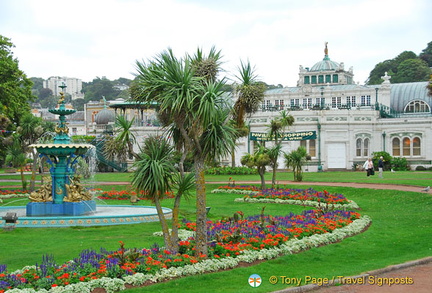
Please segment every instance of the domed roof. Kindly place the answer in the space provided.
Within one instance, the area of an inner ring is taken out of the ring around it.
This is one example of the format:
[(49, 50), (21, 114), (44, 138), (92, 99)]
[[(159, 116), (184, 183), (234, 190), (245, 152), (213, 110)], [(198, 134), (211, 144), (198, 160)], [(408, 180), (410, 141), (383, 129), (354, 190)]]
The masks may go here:
[(340, 64), (336, 62), (331, 60), (330, 59), (326, 54), (324, 58), (323, 60), (318, 62), (315, 65), (314, 64), (310, 70), (311, 71), (333, 71), (339, 68)]
[(104, 109), (100, 111), (100, 112), (96, 114), (95, 119), (96, 124), (107, 124), (110, 122), (115, 122), (115, 112), (108, 109)]

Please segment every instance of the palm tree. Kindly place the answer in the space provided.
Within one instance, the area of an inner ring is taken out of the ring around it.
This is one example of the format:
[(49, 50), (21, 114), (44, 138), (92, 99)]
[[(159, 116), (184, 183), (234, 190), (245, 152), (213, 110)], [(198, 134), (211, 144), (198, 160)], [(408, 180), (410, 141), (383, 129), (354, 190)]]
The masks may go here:
[[(264, 84), (256, 81), (257, 77), (254, 67), (253, 68), (248, 60), (246, 63), (241, 62), (239, 69), (238, 67), (239, 75), (235, 77), (241, 82), (236, 88), (237, 95), (238, 97), (233, 108), (233, 124), (239, 134), (237, 138), (248, 135), (249, 131), (248, 127), (245, 126), (245, 118), (247, 114), (255, 113), (258, 109), (264, 98), (264, 93), (266, 88)], [(232, 156), (232, 167), (235, 167), (235, 152), (233, 147), (231, 152)]]
[(125, 117), (120, 115), (116, 117), (115, 125), (117, 134), (115, 139), (119, 144), (121, 148), (126, 149), (127, 149), (129, 154), (133, 156), (135, 159), (139, 159), (139, 157), (137, 153), (133, 150), (133, 146), (136, 140), (136, 138), (133, 132), (132, 131), (132, 127), (134, 123), (134, 118), (130, 121), (125, 118)]
[(285, 159), (285, 163), (288, 168), (291, 167), (293, 171), (294, 177), (294, 181), (298, 181), (298, 182), (302, 181), (302, 167), (306, 161), (309, 157), (307, 152), (305, 148), (300, 146), (297, 150), (294, 150), (289, 153), (284, 155)]
[(166, 140), (154, 138), (146, 139), (144, 148), (139, 160), (135, 162), (136, 171), (134, 172), (132, 180), (132, 185), (136, 188), (138, 192), (144, 191), (148, 193), (149, 196), (155, 205), (162, 228), (166, 248), (171, 251), (176, 251), (176, 239), (172, 239), (169, 232), (168, 225), (163, 212), (161, 204), (161, 201), (165, 196), (167, 192), (171, 191), (171, 188), (173, 180), (173, 175), (175, 171), (173, 160), (173, 149)]
[(30, 191), (34, 191), (35, 189), (36, 172), (38, 164), (38, 160), (37, 151), (35, 148), (29, 148), (30, 145), (36, 143), (37, 141), (45, 131), (42, 126), (42, 119), (34, 116), (32, 114), (28, 114), (23, 116), (20, 122), (20, 126), (17, 127), (17, 131), (21, 137), (21, 142), (23, 143), (22, 148), (24, 153), (31, 152), (33, 161), (32, 168), (32, 173), (30, 183)]
[(272, 180), (272, 188), (274, 188), (276, 183), (277, 163), (280, 154), (281, 148), (281, 142), (279, 139), (283, 133), (286, 128), (293, 125), (295, 120), (293, 116), (289, 115), (286, 110), (281, 111), (279, 116), (271, 120), (269, 128), (269, 137), (273, 138), (275, 142), (275, 146), (271, 153), (272, 165), (273, 169)]
[(15, 168), (20, 168), (21, 179), (22, 181), (22, 186), (23, 190), (27, 190), (27, 183), (24, 176), (24, 166), (26, 165), (27, 161), (26, 155), (24, 151), (23, 151), (21, 138), (19, 134), (14, 134), (12, 138), (13, 138), (12, 144), (7, 146), (5, 162), (6, 164), (10, 164)]
[[(207, 74), (203, 78), (196, 69), (201, 67), (197, 65), (207, 59), (200, 51), (193, 57), (187, 56), (182, 59), (176, 58), (170, 48), (160, 54), (152, 61), (147, 64), (136, 61), (137, 71), (137, 82), (143, 94), (136, 98), (143, 102), (157, 102), (159, 107), (159, 114), (164, 116), (163, 125), (166, 129), (170, 128), (175, 145), (185, 153), (192, 152), (194, 159), (196, 194), (196, 222), (197, 226), (196, 237), (196, 253), (207, 255), (206, 199), (204, 169), (206, 160), (210, 160), (227, 154), (234, 143), (235, 130), (227, 125), (227, 102), (222, 95), (221, 90), (225, 80), (219, 81), (213, 80), (216, 74)], [(221, 56), (213, 49), (210, 55), (212, 59)], [(219, 62), (207, 62), (218, 66)], [(205, 72), (215, 72), (213, 69)]]
[(259, 143), (258, 147), (254, 153), (255, 154), (247, 154), (242, 157), (241, 160), (242, 165), (246, 165), (250, 168), (252, 168), (256, 167), (260, 176), (261, 180), (261, 189), (265, 189), (266, 187), (264, 175), (266, 170), (266, 166), (268, 166), (271, 162), (271, 158), (269, 154), (269, 149), (267, 149), (264, 145), (260, 144)]

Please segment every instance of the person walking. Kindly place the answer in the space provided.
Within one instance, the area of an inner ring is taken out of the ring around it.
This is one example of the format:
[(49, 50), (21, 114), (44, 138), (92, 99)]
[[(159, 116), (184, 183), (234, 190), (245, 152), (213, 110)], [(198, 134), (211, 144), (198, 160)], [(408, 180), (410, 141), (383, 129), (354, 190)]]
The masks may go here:
[(366, 160), (363, 166), (364, 170), (365, 169), (367, 173), (367, 177), (371, 176), (369, 175), (374, 175), (374, 172), (373, 167), (374, 169), (373, 163), (371, 158), (368, 158), (368, 160)]
[(383, 171), (384, 165), (384, 161), (382, 156), (380, 156), (378, 163), (379, 176), (377, 177), (382, 178), (383, 178)]

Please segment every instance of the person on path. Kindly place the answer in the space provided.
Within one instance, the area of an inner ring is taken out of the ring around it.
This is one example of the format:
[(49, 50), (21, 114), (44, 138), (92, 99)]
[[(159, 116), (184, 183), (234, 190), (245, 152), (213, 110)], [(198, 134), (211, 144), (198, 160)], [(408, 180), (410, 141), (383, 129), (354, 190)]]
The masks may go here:
[(366, 171), (367, 173), (367, 177), (371, 176), (369, 175), (374, 175), (373, 167), (374, 169), (373, 163), (371, 158), (368, 158), (368, 160), (366, 160), (363, 166), (363, 167)]
[(384, 161), (382, 156), (380, 156), (380, 158), (378, 162), (379, 176), (377, 177), (382, 178), (383, 178), (383, 171), (384, 165)]

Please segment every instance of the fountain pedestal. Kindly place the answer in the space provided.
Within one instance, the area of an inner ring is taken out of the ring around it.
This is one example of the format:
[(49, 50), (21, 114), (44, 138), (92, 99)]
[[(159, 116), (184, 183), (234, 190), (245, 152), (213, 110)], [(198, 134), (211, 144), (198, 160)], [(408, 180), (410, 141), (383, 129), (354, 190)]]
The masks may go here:
[(71, 144), (65, 116), (77, 112), (73, 109), (67, 109), (65, 105), (63, 92), (61, 92), (61, 97), (57, 108), (48, 111), (59, 116), (59, 122), (55, 129), (56, 133), (53, 144), (35, 144), (30, 146), (37, 149), (41, 157), (45, 157), (51, 166), (50, 170), (51, 178), (51, 188), (47, 187), (38, 192), (32, 193), (29, 198), (32, 202), (27, 205), (26, 210), (27, 216), (53, 216), (68, 215), (73, 216), (84, 215), (95, 212), (96, 208), (95, 201), (91, 200), (88, 192), (77, 186), (72, 181), (75, 172), (74, 167), (79, 157), (83, 157), (89, 148), (93, 148), (93, 146), (88, 144)]

